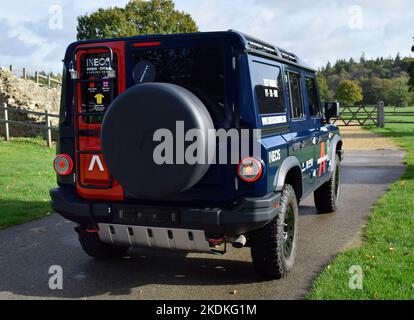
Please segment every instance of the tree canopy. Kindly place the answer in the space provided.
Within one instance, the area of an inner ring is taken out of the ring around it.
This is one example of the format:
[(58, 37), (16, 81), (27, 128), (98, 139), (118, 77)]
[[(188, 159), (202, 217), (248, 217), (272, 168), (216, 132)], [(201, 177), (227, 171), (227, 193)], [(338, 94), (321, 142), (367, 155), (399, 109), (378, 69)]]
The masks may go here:
[(350, 60), (340, 59), (334, 63), (328, 62), (326, 66), (320, 70), (319, 74), (325, 78), (327, 83), (328, 89), (327, 100), (332, 101), (336, 98), (335, 94), (340, 83), (346, 80), (351, 80), (356, 82), (361, 86), (363, 97), (361, 103), (367, 105), (374, 105), (381, 101), (390, 106), (399, 106), (414, 105), (414, 90), (409, 91), (410, 85), (414, 89), (414, 58), (402, 58), (399, 54), (394, 58), (387, 58), (379, 57), (375, 59), (367, 59), (363, 54), (357, 63), (352, 57)]
[(105, 9), (98, 9), (98, 11), (78, 17), (77, 36), (78, 40), (124, 37), (147, 34), (164, 34), (194, 32), (198, 31), (197, 25), (190, 15), (184, 12), (176, 10), (173, 0), (152, 0), (148, 1), (138, 0), (131, 0), (125, 8), (113, 7)]
[(363, 99), (363, 93), (362, 88), (357, 82), (350, 80), (343, 80), (338, 86), (335, 94), (335, 98), (342, 104), (346, 106), (352, 106), (356, 103), (361, 102)]

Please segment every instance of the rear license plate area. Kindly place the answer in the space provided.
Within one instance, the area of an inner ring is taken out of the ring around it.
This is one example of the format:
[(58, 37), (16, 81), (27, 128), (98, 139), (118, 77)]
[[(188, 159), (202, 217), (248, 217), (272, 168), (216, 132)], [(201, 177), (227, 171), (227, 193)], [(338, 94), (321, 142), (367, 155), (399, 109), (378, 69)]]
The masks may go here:
[(179, 219), (180, 215), (179, 210), (175, 209), (161, 208), (149, 208), (145, 207), (125, 206), (114, 206), (113, 219), (114, 223), (123, 224), (134, 225), (157, 226), (178, 226), (180, 222)]

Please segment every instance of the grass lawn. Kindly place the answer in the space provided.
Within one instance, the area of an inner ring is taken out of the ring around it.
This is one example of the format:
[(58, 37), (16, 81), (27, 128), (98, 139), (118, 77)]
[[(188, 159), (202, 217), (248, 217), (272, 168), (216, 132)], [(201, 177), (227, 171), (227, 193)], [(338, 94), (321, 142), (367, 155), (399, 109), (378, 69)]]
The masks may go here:
[(0, 141), (0, 229), (23, 223), (32, 220), (42, 217), (50, 213), (51, 209), (49, 203), (49, 189), (57, 184), (52, 164), (53, 159), (55, 154), (55, 150), (47, 148), (44, 141), (40, 139), (22, 139), (18, 138), (8, 142)]
[[(316, 281), (312, 290), (306, 298), (311, 299), (414, 299), (414, 125), (400, 125), (392, 124), (383, 129), (375, 128), (368, 129), (391, 138), (407, 151), (406, 161), (407, 165), (407, 170), (405, 174), (399, 181), (392, 185), (387, 193), (377, 204), (364, 231), (364, 241), (361, 247), (341, 253), (334, 261), (320, 276)], [(349, 288), (349, 282), (352, 275), (349, 271), (354, 264), (362, 267), (363, 275), (363, 290), (353, 290)]]

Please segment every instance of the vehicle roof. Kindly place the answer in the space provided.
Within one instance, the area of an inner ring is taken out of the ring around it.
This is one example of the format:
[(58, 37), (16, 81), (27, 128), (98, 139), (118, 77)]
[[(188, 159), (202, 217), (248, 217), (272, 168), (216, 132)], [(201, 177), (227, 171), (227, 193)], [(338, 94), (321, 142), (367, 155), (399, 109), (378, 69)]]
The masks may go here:
[(279, 47), (269, 43), (235, 30), (229, 30), (227, 31), (204, 32), (175, 34), (165, 34), (143, 35), (134, 36), (130, 37), (116, 38), (99, 39), (78, 41), (73, 43), (69, 46), (68, 51), (80, 45), (85, 44), (119, 41), (139, 41), (156, 38), (161, 40), (167, 38), (172, 38), (176, 37), (183, 38), (198, 38), (216, 36), (235, 36), (240, 42), (242, 49), (247, 52), (256, 55), (261, 56), (305, 69), (315, 73), (316, 70), (307, 65), (295, 54)]

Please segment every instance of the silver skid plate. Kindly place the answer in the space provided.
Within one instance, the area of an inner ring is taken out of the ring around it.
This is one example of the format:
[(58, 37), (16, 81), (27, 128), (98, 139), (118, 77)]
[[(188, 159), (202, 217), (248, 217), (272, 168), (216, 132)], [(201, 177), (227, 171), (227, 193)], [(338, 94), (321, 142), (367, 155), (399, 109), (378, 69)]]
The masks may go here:
[(99, 236), (101, 240), (106, 243), (136, 247), (160, 248), (178, 250), (183, 250), (193, 252), (210, 252), (210, 246), (206, 238), (205, 232), (201, 230), (195, 230), (153, 227), (133, 226), (110, 224), (99, 224)]

